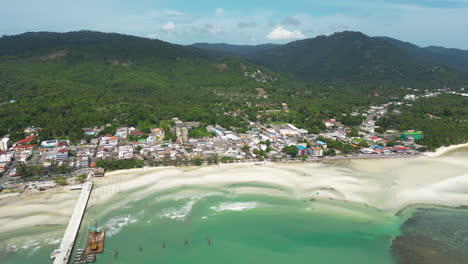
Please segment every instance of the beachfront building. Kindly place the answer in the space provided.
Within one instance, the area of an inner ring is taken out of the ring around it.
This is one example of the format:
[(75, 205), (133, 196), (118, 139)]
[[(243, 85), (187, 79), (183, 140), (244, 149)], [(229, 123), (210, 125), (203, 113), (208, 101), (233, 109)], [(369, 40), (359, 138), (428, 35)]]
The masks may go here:
[(415, 132), (413, 131), (409, 131), (401, 134), (401, 138), (406, 141), (411, 141), (423, 139), (423, 132), (419, 131)]

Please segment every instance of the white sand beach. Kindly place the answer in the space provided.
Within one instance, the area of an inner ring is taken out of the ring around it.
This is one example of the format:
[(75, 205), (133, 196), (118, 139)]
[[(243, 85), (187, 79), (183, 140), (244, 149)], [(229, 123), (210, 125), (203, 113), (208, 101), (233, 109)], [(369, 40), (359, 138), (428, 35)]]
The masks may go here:
[(66, 225), (68, 222), (77, 199), (79, 195), (79, 191), (70, 191), (66, 189), (59, 190), (51, 190), (46, 192), (26, 193), (20, 196), (12, 197), (0, 200), (0, 233), (6, 232), (22, 228), (50, 225)]
[(436, 151), (432, 152), (428, 152), (424, 153), (425, 156), (434, 158), (437, 157), (441, 156), (451, 151), (463, 148), (468, 148), (468, 143), (463, 143), (465, 144), (460, 144), (456, 145), (446, 146), (438, 148)]

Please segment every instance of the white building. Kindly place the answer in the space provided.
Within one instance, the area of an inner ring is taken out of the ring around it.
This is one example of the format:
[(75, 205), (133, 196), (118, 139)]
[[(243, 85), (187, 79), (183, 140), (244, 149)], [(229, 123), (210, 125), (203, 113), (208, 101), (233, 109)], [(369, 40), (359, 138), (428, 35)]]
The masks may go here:
[(9, 138), (2, 138), (0, 142), (0, 150), (5, 151), (9, 150), (8, 149)]

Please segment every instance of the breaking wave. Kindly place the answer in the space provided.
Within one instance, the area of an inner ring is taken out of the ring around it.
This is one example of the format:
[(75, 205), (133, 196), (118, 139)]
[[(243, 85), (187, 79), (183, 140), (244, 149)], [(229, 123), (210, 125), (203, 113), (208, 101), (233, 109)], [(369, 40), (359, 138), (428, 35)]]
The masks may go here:
[(211, 209), (217, 212), (226, 211), (241, 211), (253, 209), (258, 207), (260, 204), (256, 202), (234, 202), (232, 203), (226, 202), (222, 203), (218, 204), (220, 205), (210, 207), (210, 209)]

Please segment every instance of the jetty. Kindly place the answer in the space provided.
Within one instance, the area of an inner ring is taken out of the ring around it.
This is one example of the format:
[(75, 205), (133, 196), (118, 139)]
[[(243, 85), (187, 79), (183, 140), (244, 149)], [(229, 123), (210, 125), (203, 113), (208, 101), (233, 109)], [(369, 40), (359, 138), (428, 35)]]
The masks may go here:
[(78, 199), (66, 230), (60, 245), (60, 248), (53, 252), (55, 258), (53, 264), (67, 264), (73, 249), (74, 244), (80, 228), (81, 222), (83, 218), (87, 205), (92, 189), (93, 185), (92, 181), (88, 180), (83, 186), (81, 193)]

